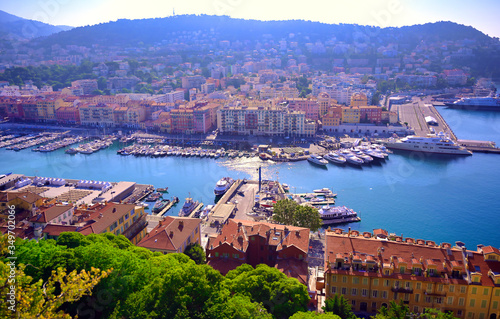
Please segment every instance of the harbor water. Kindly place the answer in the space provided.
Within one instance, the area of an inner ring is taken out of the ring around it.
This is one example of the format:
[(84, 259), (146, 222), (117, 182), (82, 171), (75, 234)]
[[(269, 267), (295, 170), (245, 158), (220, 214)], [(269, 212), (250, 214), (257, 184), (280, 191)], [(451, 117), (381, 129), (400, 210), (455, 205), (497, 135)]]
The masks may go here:
[[(169, 192), (165, 197), (178, 196), (181, 202), (168, 213), (176, 216), (185, 198), (189, 196), (206, 204), (214, 203), (213, 187), (221, 177), (258, 179), (258, 168), (262, 167), (262, 178), (277, 180), (290, 185), (290, 191), (299, 193), (310, 192), (315, 189), (328, 187), (338, 194), (337, 205), (346, 205), (358, 212), (361, 222), (341, 226), (363, 231), (371, 231), (377, 227), (407, 237), (453, 243), (462, 241), (472, 250), (479, 244), (500, 246), (500, 198), (497, 194), (500, 187), (500, 155), (476, 153), (472, 156), (462, 157), (398, 152), (390, 155), (389, 159), (382, 163), (360, 168), (349, 166), (342, 167), (331, 164), (325, 169), (313, 165), (307, 161), (279, 163), (252, 158), (221, 159), (172, 157), (157, 158), (124, 156), (117, 155), (118, 141), (112, 147), (89, 155), (81, 154), (71, 155), (65, 154), (63, 149), (48, 153), (32, 152), (29, 148), (18, 152), (0, 149), (0, 163), (1, 173), (13, 172), (33, 176), (37, 176), (105, 181), (132, 181), (141, 184), (151, 184), (157, 187), (168, 187)], [(460, 139), (491, 140), (500, 145), (500, 113), (488, 112), (471, 112), (437, 108)]]

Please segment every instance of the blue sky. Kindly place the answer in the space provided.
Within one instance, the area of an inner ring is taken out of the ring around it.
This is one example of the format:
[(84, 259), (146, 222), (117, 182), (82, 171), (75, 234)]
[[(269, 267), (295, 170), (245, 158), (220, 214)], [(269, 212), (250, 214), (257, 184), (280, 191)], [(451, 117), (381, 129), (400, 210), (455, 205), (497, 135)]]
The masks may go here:
[(237, 18), (268, 20), (302, 19), (327, 23), (353, 23), (383, 27), (409, 25), (440, 21), (451, 21), (471, 26), (491, 36), (500, 37), (500, 24), (498, 16), (500, 9), (500, 0), (481, 0), (477, 1), (465, 0), (334, 0), (327, 1), (323, 0), (292, 1), (274, 0), (122, 0), (1, 0), (0, 10), (22, 17), (57, 25), (82, 26), (117, 20), (121, 18), (134, 19), (162, 17), (171, 16), (174, 8), (176, 14), (204, 14), (227, 15)]

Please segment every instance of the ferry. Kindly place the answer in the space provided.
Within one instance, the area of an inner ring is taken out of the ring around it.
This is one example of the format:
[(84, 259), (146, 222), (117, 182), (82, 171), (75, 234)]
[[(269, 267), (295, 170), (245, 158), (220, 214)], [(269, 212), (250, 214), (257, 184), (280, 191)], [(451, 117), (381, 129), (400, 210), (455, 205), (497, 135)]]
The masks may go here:
[(320, 216), (324, 225), (329, 225), (354, 222), (359, 222), (361, 219), (357, 215), (355, 211), (345, 206), (324, 206), (319, 210)]
[(321, 166), (326, 166), (328, 163), (329, 162), (321, 157), (321, 156), (313, 154), (308, 157), (307, 159), (308, 161), (314, 164)]
[(419, 136), (410, 136), (400, 139), (391, 138), (385, 145), (389, 148), (408, 151), (414, 151), (428, 153), (430, 153), (460, 155), (472, 155), (472, 152), (459, 145), (448, 136), (442, 132), (436, 134), (430, 134), (425, 137)]
[(225, 194), (234, 183), (236, 181), (230, 177), (223, 177), (217, 182), (215, 188), (214, 187), (214, 192), (215, 196), (221, 196)]
[(185, 202), (179, 213), (179, 216), (182, 217), (186, 217), (190, 215), (193, 211), (194, 210), (198, 207), (199, 203), (199, 202), (192, 199), (193, 198), (188, 197)]
[(449, 108), (462, 109), (471, 110), (487, 110), (500, 111), (500, 97), (473, 97), (471, 98), (462, 98), (452, 103), (444, 103)]

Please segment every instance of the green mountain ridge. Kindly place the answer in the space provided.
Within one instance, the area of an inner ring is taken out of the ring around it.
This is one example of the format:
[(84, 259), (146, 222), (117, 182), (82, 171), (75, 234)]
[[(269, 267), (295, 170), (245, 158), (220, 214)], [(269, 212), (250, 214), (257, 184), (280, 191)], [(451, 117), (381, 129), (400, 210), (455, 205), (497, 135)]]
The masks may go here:
[(2, 37), (20, 40), (37, 38), (38, 37), (44, 37), (58, 32), (70, 30), (73, 27), (67, 26), (57, 26), (33, 20), (22, 18), (0, 10), (0, 37)]

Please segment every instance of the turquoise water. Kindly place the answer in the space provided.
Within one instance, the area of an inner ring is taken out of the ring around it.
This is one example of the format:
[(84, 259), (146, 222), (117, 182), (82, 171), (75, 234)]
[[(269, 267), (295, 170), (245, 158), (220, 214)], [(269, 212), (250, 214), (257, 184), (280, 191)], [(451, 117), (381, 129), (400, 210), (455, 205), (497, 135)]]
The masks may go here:
[[(257, 158), (245, 159), (218, 159), (171, 157), (161, 158), (123, 157), (116, 154), (117, 145), (90, 155), (66, 155), (62, 149), (51, 153), (40, 153), (27, 150), (17, 152), (0, 149), (0, 171), (51, 177), (113, 181), (132, 181), (143, 184), (152, 184), (158, 187), (169, 186), (169, 196), (178, 196), (182, 200), (189, 196), (208, 204), (214, 203), (213, 189), (217, 180), (224, 176), (258, 179), (257, 168), (262, 165), (263, 178), (276, 179), (290, 185), (292, 192), (309, 192), (316, 188), (328, 187), (338, 194), (337, 204), (349, 206), (360, 214), (363, 221), (348, 225), (355, 230), (369, 231), (379, 227), (403, 236), (452, 243), (461, 240), (472, 250), (478, 243), (500, 247), (500, 198), (497, 194), (500, 183), (499, 155), (478, 153), (468, 157), (436, 156), (401, 153), (392, 154), (385, 163), (362, 168), (340, 167), (330, 164), (326, 170), (312, 165), (308, 162), (280, 163), (264, 162)], [(460, 139), (479, 139), (496, 141), (500, 146), (500, 114), (442, 109), (440, 111)], [(178, 212), (177, 208), (171, 211), (172, 216)]]

